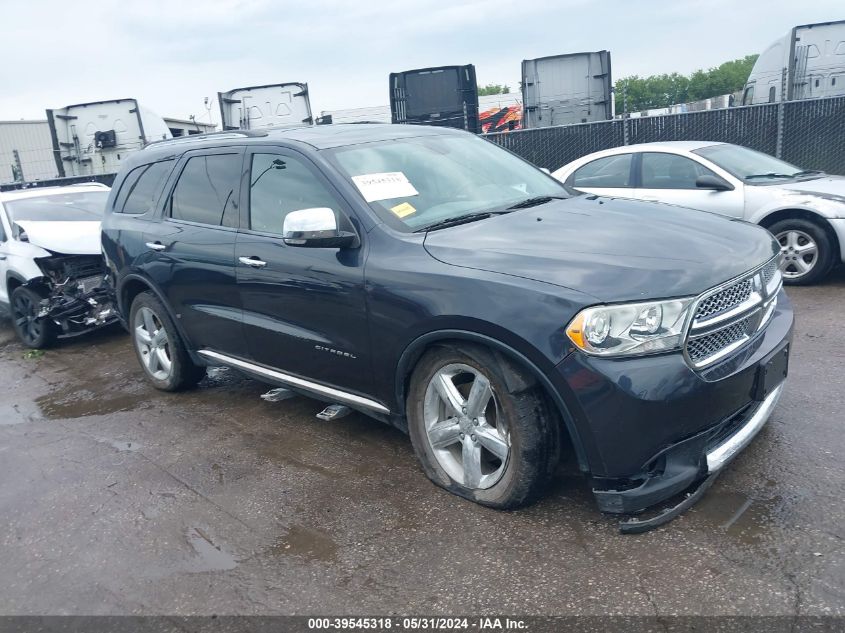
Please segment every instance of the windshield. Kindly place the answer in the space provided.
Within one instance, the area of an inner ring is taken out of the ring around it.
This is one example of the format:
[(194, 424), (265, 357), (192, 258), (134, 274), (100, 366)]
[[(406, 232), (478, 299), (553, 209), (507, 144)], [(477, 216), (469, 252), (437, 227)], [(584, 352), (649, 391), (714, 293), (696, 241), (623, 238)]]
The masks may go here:
[(10, 224), (19, 221), (98, 221), (102, 219), (109, 194), (108, 190), (92, 192), (80, 192), (46, 195), (9, 201), (3, 203), (8, 212)]
[(725, 144), (709, 146), (692, 152), (706, 158), (740, 179), (752, 182), (757, 181), (778, 181), (788, 178), (795, 178), (801, 176), (817, 176), (820, 172), (804, 170), (767, 154), (736, 145)]
[(551, 198), (571, 197), (563, 185), (538, 169), (488, 141), (467, 134), (463, 135), (433, 135), (337, 148), (328, 151), (331, 160), (355, 185), (376, 213), (390, 225), (404, 231), (419, 230), (450, 219), (479, 214), (505, 211), (508, 207), (536, 199), (541, 203)]

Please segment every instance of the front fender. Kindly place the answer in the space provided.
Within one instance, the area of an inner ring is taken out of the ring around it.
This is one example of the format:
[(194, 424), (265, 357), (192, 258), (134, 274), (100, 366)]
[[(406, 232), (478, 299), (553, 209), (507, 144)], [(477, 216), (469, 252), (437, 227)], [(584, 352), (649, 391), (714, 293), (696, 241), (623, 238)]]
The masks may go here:
[(789, 211), (799, 211), (811, 214), (823, 220), (839, 218), (845, 218), (845, 204), (836, 200), (813, 195), (794, 192), (782, 193), (777, 198), (756, 209), (748, 220), (756, 224), (764, 224), (768, 218), (780, 212)]
[(459, 340), (474, 342), (496, 351), (530, 372), (545, 389), (564, 423), (574, 448), (580, 469), (584, 472), (589, 472), (587, 454), (582, 438), (574, 424), (573, 419), (562, 392), (562, 385), (554, 379), (556, 373), (553, 366), (543, 359), (539, 352), (533, 354), (527, 349), (523, 352), (495, 337), (482, 334), (476, 331), (460, 329), (440, 329), (418, 336), (406, 346), (397, 363), (395, 391), (397, 410), (404, 412), (407, 393), (407, 379), (420, 357), (431, 345), (441, 342)]

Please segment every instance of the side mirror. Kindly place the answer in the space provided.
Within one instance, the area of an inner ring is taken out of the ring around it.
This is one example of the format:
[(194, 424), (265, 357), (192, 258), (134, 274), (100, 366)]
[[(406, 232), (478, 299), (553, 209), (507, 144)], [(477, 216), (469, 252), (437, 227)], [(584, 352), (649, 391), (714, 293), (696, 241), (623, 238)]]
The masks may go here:
[(347, 232), (338, 230), (335, 212), (329, 208), (308, 208), (290, 212), (286, 215), (283, 226), (283, 239), (286, 245), (317, 248), (341, 248), (356, 247), (359, 243), (358, 236), (353, 232)]
[(717, 191), (727, 191), (734, 190), (734, 187), (729, 183), (721, 178), (708, 174), (698, 176), (695, 183), (697, 188), (706, 189)]

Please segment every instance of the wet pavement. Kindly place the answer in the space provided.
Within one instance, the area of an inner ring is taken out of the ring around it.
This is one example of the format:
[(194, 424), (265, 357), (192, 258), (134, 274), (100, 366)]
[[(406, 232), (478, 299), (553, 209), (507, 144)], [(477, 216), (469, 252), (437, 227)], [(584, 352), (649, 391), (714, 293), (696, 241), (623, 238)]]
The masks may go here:
[(15, 340), (7, 319), (0, 326), (0, 614), (445, 614), (468, 613), (669, 615), (674, 614), (845, 614), (845, 468), (845, 340), (840, 327), (845, 308), (845, 270), (820, 287), (790, 289), (798, 317), (789, 380), (781, 403), (758, 439), (726, 470), (697, 507), (664, 528), (639, 536), (620, 536), (612, 519), (599, 515), (583, 477), (565, 467), (544, 499), (527, 509), (507, 513), (481, 508), (432, 486), (418, 468), (406, 436), (357, 413), (330, 423), (315, 419), (323, 404), (301, 397), (273, 403), (259, 397), (270, 388), (230, 371), (215, 371), (194, 392), (162, 394), (145, 384), (126, 335), (118, 327), (100, 331), (39, 355), (28, 354)]

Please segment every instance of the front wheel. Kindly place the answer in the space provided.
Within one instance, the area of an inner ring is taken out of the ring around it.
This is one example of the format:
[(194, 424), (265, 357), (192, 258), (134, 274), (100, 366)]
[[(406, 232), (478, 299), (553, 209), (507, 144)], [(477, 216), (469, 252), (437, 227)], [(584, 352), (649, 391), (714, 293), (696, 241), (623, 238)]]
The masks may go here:
[(772, 225), (769, 230), (779, 242), (783, 259), (782, 272), (785, 284), (794, 285), (809, 285), (815, 283), (827, 274), (833, 263), (833, 249), (829, 238), (824, 229), (813, 222), (799, 218), (793, 218), (780, 221)]
[(542, 390), (531, 377), (509, 362), (485, 349), (468, 346), (436, 347), (424, 355), (413, 373), (407, 404), (409, 431), (415, 451), (427, 475), (432, 481), (453, 493), (488, 506), (504, 509), (517, 507), (533, 500), (542, 489), (557, 463), (558, 453), (557, 426), (546, 405)]
[(132, 303), (130, 311), (130, 332), (137, 357), (147, 377), (156, 388), (166, 391), (175, 391), (195, 386), (205, 374), (205, 368), (193, 363), (175, 326), (161, 302), (151, 292), (139, 293)]
[(55, 324), (47, 318), (38, 316), (42, 299), (41, 295), (26, 287), (19, 286), (11, 293), (11, 310), (15, 332), (23, 344), (34, 349), (43, 349), (49, 347), (55, 342), (57, 331)]

